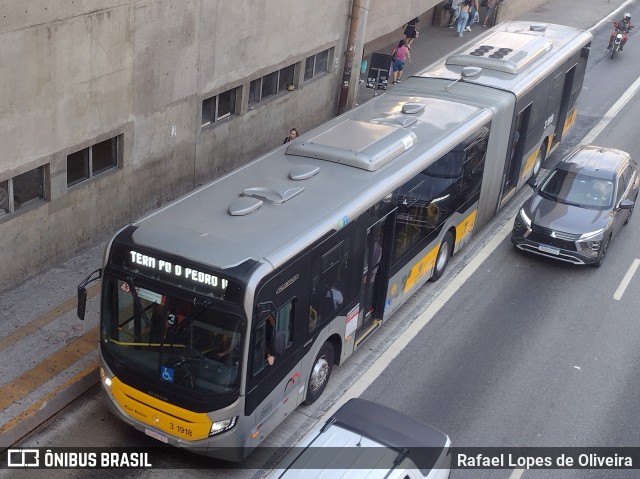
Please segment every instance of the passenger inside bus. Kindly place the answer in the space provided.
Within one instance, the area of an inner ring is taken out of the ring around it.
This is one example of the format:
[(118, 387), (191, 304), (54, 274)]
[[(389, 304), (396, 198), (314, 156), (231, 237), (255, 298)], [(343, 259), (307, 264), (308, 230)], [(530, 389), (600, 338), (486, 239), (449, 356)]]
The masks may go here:
[(165, 335), (168, 311), (165, 305), (157, 303), (154, 303), (151, 315), (149, 329), (149, 343), (160, 343)]
[(269, 315), (266, 322), (266, 331), (265, 354), (265, 359), (266, 363), (272, 366), (275, 361), (274, 351), (275, 331), (275, 319), (273, 315)]
[(239, 343), (238, 335), (230, 335), (217, 332), (212, 333), (211, 346), (203, 351), (204, 354), (219, 360), (234, 360), (234, 352), (237, 352)]

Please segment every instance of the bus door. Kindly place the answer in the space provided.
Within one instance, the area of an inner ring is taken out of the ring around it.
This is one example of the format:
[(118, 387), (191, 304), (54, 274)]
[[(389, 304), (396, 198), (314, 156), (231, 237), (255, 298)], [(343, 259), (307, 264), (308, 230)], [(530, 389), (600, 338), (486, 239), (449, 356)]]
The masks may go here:
[[(558, 99), (554, 99), (555, 103), (548, 104), (560, 104), (558, 118), (555, 125), (555, 129), (551, 149), (560, 142), (563, 136), (571, 127), (575, 121), (575, 116), (577, 112), (574, 107), (580, 90), (578, 89), (574, 94), (573, 89), (576, 67), (574, 66), (565, 75), (564, 72), (558, 75), (554, 79), (553, 90), (553, 94), (562, 96)], [(568, 112), (571, 108), (571, 113)]]
[(529, 105), (516, 116), (515, 123), (515, 127), (512, 134), (510, 146), (508, 150), (503, 178), (503, 183), (501, 204), (503, 204), (515, 193), (522, 164), (525, 147), (531, 109), (531, 105)]
[(362, 312), (359, 318), (356, 333), (356, 346), (368, 334), (377, 328), (381, 323), (384, 310), (384, 302), (386, 298), (386, 286), (388, 282), (388, 270), (385, 266), (389, 259), (385, 257), (385, 250), (388, 256), (389, 248), (385, 248), (385, 229), (388, 215), (366, 229), (365, 252), (362, 277), (362, 293), (363, 303)]

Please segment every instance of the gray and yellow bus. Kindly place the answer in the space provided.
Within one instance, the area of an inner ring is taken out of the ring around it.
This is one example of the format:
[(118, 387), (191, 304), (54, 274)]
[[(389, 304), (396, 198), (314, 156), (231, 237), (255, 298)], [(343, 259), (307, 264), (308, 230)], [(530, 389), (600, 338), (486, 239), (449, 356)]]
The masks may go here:
[(104, 265), (79, 286), (79, 316), (84, 317), (87, 283), (101, 277), (100, 348), (102, 386), (111, 409), (119, 418), (157, 440), (223, 459), (240, 461), (301, 403), (312, 403), (322, 394), (334, 366), (341, 364), (426, 281), (440, 278), (449, 261), (537, 170), (575, 122), (577, 99), (584, 79), (591, 34), (564, 26), (514, 22), (498, 25), (392, 90), (340, 116), (122, 229), (108, 244)]

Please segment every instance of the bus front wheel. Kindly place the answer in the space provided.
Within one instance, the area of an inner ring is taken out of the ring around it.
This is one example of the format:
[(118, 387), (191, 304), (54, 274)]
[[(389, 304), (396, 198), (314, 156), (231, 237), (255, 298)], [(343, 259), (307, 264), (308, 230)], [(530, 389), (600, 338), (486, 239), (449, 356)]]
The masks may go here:
[(453, 234), (449, 231), (445, 235), (441, 244), (436, 258), (432, 276), (431, 275), (430, 281), (434, 282), (438, 280), (443, 274), (445, 270), (452, 253), (453, 249)]
[(306, 399), (304, 404), (309, 405), (315, 402), (320, 396), (324, 390), (327, 384), (332, 371), (334, 358), (334, 350), (332, 344), (326, 341), (320, 350), (314, 362), (308, 382)]

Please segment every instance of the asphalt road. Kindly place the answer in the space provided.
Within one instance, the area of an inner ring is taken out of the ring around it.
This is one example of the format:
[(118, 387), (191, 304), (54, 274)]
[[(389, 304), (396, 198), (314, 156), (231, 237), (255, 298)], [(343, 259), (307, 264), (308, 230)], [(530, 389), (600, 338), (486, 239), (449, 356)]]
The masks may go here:
[[(640, 317), (640, 275), (634, 275), (619, 299), (621, 284), (633, 261), (639, 258), (640, 221), (636, 215), (612, 242), (606, 263), (599, 269), (571, 266), (520, 253), (505, 240), (427, 326), (361, 396), (398, 408), (447, 432), (456, 446), (501, 447), (513, 446), (548, 447), (592, 446), (597, 447), (637, 446), (640, 442), (640, 420), (636, 411), (640, 394)], [(564, 150), (575, 144), (602, 119), (609, 108), (640, 75), (640, 68), (630, 60), (640, 53), (640, 46), (631, 39), (622, 55), (611, 60), (602, 46), (608, 38), (608, 28), (595, 32), (585, 88), (580, 99), (581, 111), (577, 126)], [(635, 153), (640, 150), (640, 140), (637, 117), (640, 100), (635, 96), (593, 142)], [(521, 478), (637, 478), (637, 471), (573, 470), (525, 470)], [(510, 478), (514, 471), (475, 471), (454, 470), (450, 478)], [(557, 153), (549, 159), (547, 167), (560, 159)]]
[[(516, 252), (506, 238), (461, 287), (450, 279), (463, 269), (493, 233), (491, 224), (452, 264), (442, 281), (427, 285), (347, 363), (336, 370), (324, 395), (312, 408), (301, 407), (268, 438), (267, 445), (292, 445), (371, 366), (377, 367), (378, 352), (387, 346), (405, 326), (400, 318), (417, 316), (425, 300), (455, 287), (460, 289), (381, 373), (362, 395), (405, 412), (448, 432), (456, 446), (621, 446), (639, 444), (640, 419), (635, 411), (639, 395), (640, 339), (640, 274), (636, 274), (619, 300), (613, 298), (632, 261), (639, 257), (640, 217), (636, 215), (612, 243), (607, 260), (601, 269), (573, 267)], [(610, 61), (605, 48), (609, 33), (608, 25), (595, 32), (585, 87), (580, 98), (580, 112), (575, 129), (562, 148), (545, 162), (548, 168), (593, 129), (619, 97), (640, 75), (640, 65), (632, 60), (640, 56), (640, 41), (632, 37), (622, 54)], [(155, 441), (119, 422), (104, 408), (96, 388), (21, 443), (26, 446), (109, 446), (140, 448), (157, 446)], [(633, 152), (640, 150), (640, 130), (636, 117), (640, 100), (634, 97), (596, 139), (596, 143)], [(49, 470), (47, 478), (119, 478), (176, 477), (175, 469), (145, 471), (83, 470)], [(211, 468), (234, 467), (177, 450), (165, 456), (160, 467), (201, 467), (180, 472), (180, 477), (211, 477)], [(634, 472), (573, 470), (523, 471), (521, 478), (608, 478), (637, 477)], [(265, 473), (259, 469), (270, 454), (258, 451), (239, 469), (215, 470), (216, 477), (260, 477)], [(453, 470), (451, 478), (514, 478), (512, 470), (474, 471)], [(0, 477), (35, 477), (32, 471), (3, 471)], [(498, 221), (515, 210), (529, 192), (523, 191)], [(640, 18), (640, 8), (634, 8), (634, 18)]]

